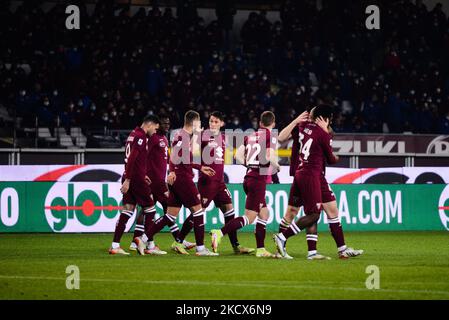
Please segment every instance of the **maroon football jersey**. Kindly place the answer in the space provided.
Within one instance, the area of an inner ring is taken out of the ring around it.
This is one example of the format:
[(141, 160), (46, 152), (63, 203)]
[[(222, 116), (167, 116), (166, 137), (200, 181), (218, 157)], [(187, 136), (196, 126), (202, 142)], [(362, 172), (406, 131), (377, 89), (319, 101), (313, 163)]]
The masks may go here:
[(263, 176), (265, 178), (268, 173), (268, 169), (270, 165), (269, 158), (268, 149), (275, 149), (277, 141), (274, 137), (272, 139), (270, 130), (261, 127), (258, 131), (244, 138), (245, 154), (245, 164), (248, 169), (247, 176), (259, 177)]
[(326, 160), (328, 164), (335, 164), (337, 161), (332, 152), (332, 137), (316, 124), (308, 121), (304, 126), (301, 126), (298, 132), (299, 152), (299, 160), (298, 171), (316, 174), (324, 174)]
[(149, 178), (153, 181), (165, 181), (166, 177), (167, 168), (168, 160), (168, 140), (164, 134), (158, 131), (150, 137), (148, 139), (148, 146), (147, 169), (147, 174)]
[(210, 167), (215, 170), (215, 176), (210, 177), (200, 172), (200, 178), (203, 179), (224, 182), (224, 156), (226, 147), (225, 140), (225, 135), (221, 133), (219, 135), (215, 135), (209, 130), (207, 130), (202, 133), (201, 138), (201, 159), (202, 165)]
[(305, 124), (304, 122), (299, 124), (293, 129), (292, 134), (292, 138), (293, 142), (292, 146), (290, 162), (290, 176), (294, 176), (296, 171), (297, 171), (299, 164), (300, 147), (299, 136), (300, 127), (304, 126)]
[(144, 180), (147, 170), (147, 155), (148, 149), (147, 140), (147, 136), (144, 130), (140, 127), (136, 127), (130, 134), (126, 140), (125, 151), (125, 166), (124, 177), (130, 179)]
[(176, 175), (181, 175), (193, 179), (194, 175), (192, 169), (200, 169), (202, 165), (193, 163), (192, 145), (191, 140), (191, 135), (183, 129), (180, 129), (175, 135), (172, 144), (172, 148), (169, 165), (170, 169), (170, 172), (175, 172)]

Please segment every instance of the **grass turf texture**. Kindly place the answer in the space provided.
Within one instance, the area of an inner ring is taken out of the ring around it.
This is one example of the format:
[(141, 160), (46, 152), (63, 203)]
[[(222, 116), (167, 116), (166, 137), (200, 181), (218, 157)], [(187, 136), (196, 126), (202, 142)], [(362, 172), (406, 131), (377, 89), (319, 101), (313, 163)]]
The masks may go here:
[[(107, 252), (112, 234), (0, 234), (0, 299), (282, 299), (449, 299), (449, 238), (447, 232), (412, 232), (386, 233), (375, 232), (371, 233), (346, 233), (347, 244), (366, 250), (363, 256), (344, 261), (337, 259), (335, 245), (329, 233), (320, 233), (318, 247), (320, 252), (333, 258), (329, 261), (307, 261), (304, 233), (292, 239), (288, 243), (289, 252), (295, 260), (259, 259), (253, 256), (237, 256), (233, 255), (228, 239), (223, 239), (220, 257), (179, 256), (168, 249), (173, 239), (169, 234), (158, 235), (156, 239), (159, 246), (170, 252), (165, 256), (110, 256)], [(380, 290), (367, 290), (365, 284), (368, 275), (365, 268), (370, 265), (377, 265), (380, 269)], [(67, 265), (77, 265), (80, 270), (80, 290), (66, 290)], [(239, 234), (240, 243), (247, 246), (255, 246), (254, 234)], [(121, 246), (128, 250), (131, 234), (125, 234)], [(271, 235), (267, 235), (266, 247), (274, 253)]]

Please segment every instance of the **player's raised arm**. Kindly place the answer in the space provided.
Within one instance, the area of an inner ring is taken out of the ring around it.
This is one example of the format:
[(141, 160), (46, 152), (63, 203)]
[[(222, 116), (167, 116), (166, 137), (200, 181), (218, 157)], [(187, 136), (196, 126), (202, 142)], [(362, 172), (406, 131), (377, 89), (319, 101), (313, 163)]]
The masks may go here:
[(339, 157), (333, 153), (332, 146), (332, 141), (330, 131), (331, 133), (330, 124), (330, 120), (332, 117), (332, 112), (328, 111), (325, 117), (321, 116), (316, 118), (315, 123), (324, 131), (322, 135), (319, 136), (323, 137), (320, 139), (322, 147), (327, 163), (332, 165), (338, 162)]
[(332, 140), (329, 134), (326, 133), (322, 135), (322, 146), (326, 159), (327, 163), (331, 165), (336, 163), (339, 161), (339, 157), (333, 153), (332, 146)]
[(278, 142), (282, 143), (290, 139), (292, 135), (292, 132), (297, 125), (308, 120), (309, 118), (309, 113), (306, 111), (299, 116), (295, 119), (285, 128), (281, 131), (278, 137)]

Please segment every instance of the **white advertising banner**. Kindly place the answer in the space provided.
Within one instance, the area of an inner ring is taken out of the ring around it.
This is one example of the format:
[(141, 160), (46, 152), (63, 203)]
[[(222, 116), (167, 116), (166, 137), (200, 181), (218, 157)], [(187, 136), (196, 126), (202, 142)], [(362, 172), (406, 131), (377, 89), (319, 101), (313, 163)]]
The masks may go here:
[[(71, 182), (75, 181), (82, 182), (116, 182), (120, 181), (124, 165), (23, 165), (21, 166), (0, 166), (0, 181), (50, 181)], [(403, 167), (399, 168), (378, 168), (364, 169), (326, 168), (326, 177), (329, 183), (334, 184), (449, 184), (449, 167)], [(227, 165), (225, 168), (225, 182), (235, 184), (242, 183), (246, 171), (245, 167), (237, 165)], [(289, 167), (285, 165), (277, 175), (280, 184), (288, 184), (292, 182), (293, 178), (289, 176)], [(197, 172), (195, 169), (195, 180), (197, 177)]]

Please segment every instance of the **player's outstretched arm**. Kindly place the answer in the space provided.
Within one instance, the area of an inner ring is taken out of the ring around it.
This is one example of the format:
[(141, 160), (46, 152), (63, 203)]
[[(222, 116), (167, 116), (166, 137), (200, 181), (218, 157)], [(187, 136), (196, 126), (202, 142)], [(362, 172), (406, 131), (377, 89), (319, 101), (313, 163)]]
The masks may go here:
[(306, 110), (306, 112), (304, 112), (290, 123), (288, 126), (281, 131), (278, 137), (278, 141), (281, 143), (285, 142), (291, 138), (291, 134), (295, 127), (299, 124), (303, 122), (306, 122), (309, 118), (309, 114)]

